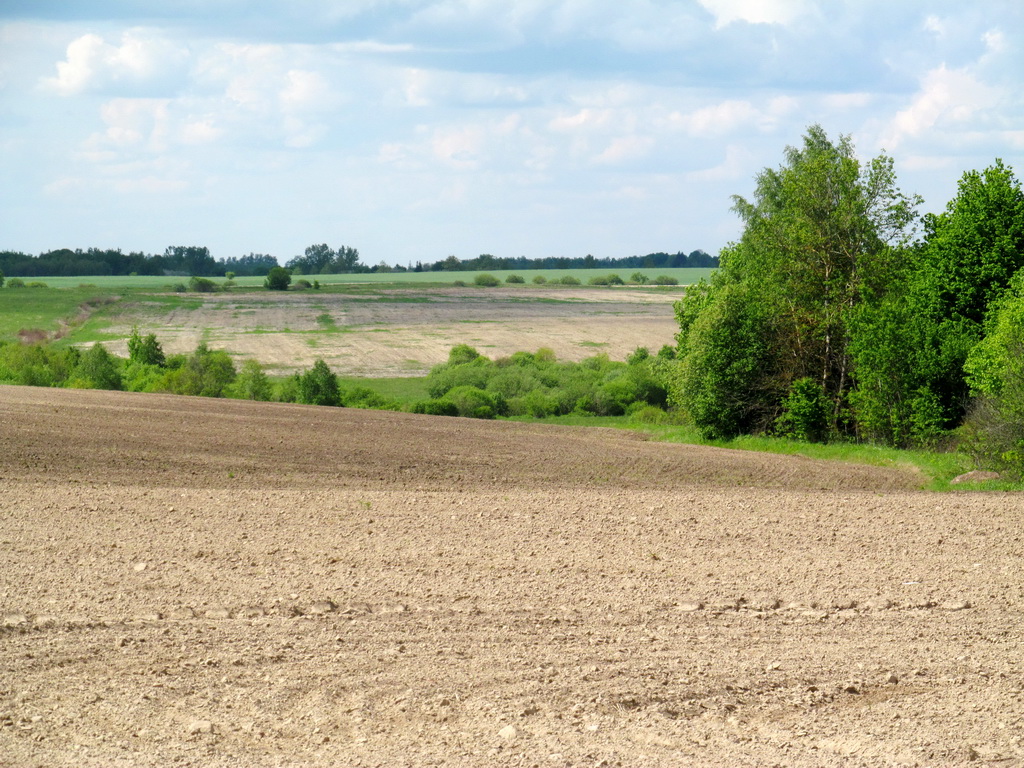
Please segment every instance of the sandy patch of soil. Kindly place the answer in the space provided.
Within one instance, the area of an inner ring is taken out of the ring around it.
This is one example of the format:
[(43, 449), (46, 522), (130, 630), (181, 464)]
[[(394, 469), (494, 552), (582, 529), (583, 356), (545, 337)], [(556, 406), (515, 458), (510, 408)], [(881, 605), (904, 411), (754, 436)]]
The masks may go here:
[[(339, 375), (381, 377), (425, 374), (433, 366), (446, 360), (451, 346), (467, 342), (492, 359), (549, 346), (561, 360), (577, 361), (602, 352), (619, 361), (641, 345), (655, 351), (665, 344), (673, 344), (678, 327), (671, 306), (680, 294), (622, 289), (507, 289), (444, 288), (425, 291), (406, 290), (384, 291), (380, 296), (312, 292), (197, 295), (200, 307), (150, 315), (144, 303), (110, 331), (129, 335), (132, 325), (157, 334), (168, 353), (190, 352), (204, 338), (211, 347), (225, 349), (241, 357), (255, 357), (272, 373), (286, 373), (310, 367), (317, 357), (324, 359)], [(109, 345), (116, 354), (126, 355), (126, 341)]]
[(0, 763), (16, 766), (319, 765), (579, 766), (1020, 764), (1024, 757), (1024, 692), (1020, 668), (1024, 507), (1016, 494), (918, 492), (916, 476), (903, 471), (656, 443), (628, 433), (345, 410), (141, 395), (0, 387), (0, 670)]

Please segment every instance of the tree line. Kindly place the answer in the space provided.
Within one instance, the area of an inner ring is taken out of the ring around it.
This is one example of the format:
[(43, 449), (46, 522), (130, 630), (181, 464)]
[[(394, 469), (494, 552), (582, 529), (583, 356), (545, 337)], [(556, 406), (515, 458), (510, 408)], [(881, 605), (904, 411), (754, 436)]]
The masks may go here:
[(141, 252), (124, 253), (118, 249), (60, 249), (41, 253), (35, 256), (15, 251), (0, 251), (0, 272), (10, 277), (87, 276), (122, 276), (133, 275), (223, 277), (228, 271), (240, 276), (262, 276), (279, 263), (275, 257), (264, 254), (254, 254), (215, 260), (207, 247), (191, 246), (170, 246), (161, 254), (148, 254)]
[[(230, 273), (236, 276), (267, 276), (272, 269), (282, 266), (275, 256), (259, 253), (220, 259), (214, 259), (208, 248), (199, 246), (168, 246), (162, 255), (137, 252), (124, 253), (119, 249), (59, 249), (34, 255), (13, 251), (0, 251), (0, 273), (10, 277), (49, 277), (125, 276), (129, 275), (223, 277)], [(390, 272), (517, 270), (582, 268), (603, 269), (697, 267), (716, 267), (719, 259), (699, 250), (688, 253), (658, 253), (620, 258), (566, 257), (529, 258), (525, 257), (500, 258), (487, 254), (464, 260), (454, 256), (432, 263), (417, 262), (416, 266), (389, 265), (384, 261), (372, 266), (362, 263), (358, 249), (343, 245), (335, 249), (326, 244), (315, 244), (306, 248), (303, 254), (289, 259), (284, 265), (291, 275), (305, 275)]]
[(450, 254), (446, 259), (426, 264), (418, 261), (414, 268), (414, 272), (461, 271), (485, 271), (579, 269), (702, 268), (713, 268), (719, 266), (719, 258), (708, 254), (702, 250), (696, 250), (689, 253), (679, 252), (672, 254), (660, 252), (639, 256), (597, 258), (589, 254), (582, 257), (555, 257), (529, 258), (524, 256), (516, 257), (498, 257), (488, 254), (469, 259), (462, 259)]
[(676, 305), (679, 359), (672, 398), (707, 438), (730, 438), (741, 434), (772, 433), (818, 441), (855, 439), (901, 446), (930, 445), (957, 438), (988, 464), (1024, 469), (1024, 229), (1024, 193), (1012, 170), (1000, 160), (982, 171), (969, 171), (960, 178), (957, 195), (940, 214), (919, 216), (920, 198), (899, 190), (892, 159), (884, 154), (862, 163), (848, 136), (833, 142), (818, 125), (810, 127), (800, 146), (787, 148), (781, 167), (760, 172), (752, 200), (734, 197), (734, 209), (745, 225), (740, 239), (721, 251), (721, 268)]

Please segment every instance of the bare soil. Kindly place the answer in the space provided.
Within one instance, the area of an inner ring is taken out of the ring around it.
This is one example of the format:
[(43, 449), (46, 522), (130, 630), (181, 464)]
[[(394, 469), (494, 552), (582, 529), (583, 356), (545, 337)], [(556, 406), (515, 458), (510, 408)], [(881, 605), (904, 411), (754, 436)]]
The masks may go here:
[(647, 441), (631, 433), (338, 409), (0, 386), (0, 766), (627, 766), (1024, 764), (1022, 498), (1006, 493), (924, 493), (912, 472)]
[[(446, 360), (451, 346), (467, 342), (492, 359), (548, 346), (561, 360), (576, 361), (602, 352), (619, 361), (641, 345), (655, 350), (673, 342), (678, 328), (672, 306), (682, 293), (618, 288), (515, 288), (447, 288), (382, 290), (376, 295), (329, 292), (188, 294), (198, 304), (169, 311), (162, 305), (125, 307), (117, 324), (107, 330), (127, 338), (133, 326), (156, 333), (167, 353), (190, 353), (201, 340), (212, 348), (225, 349), (242, 358), (255, 358), (272, 373), (285, 374), (309, 367), (320, 357), (339, 375), (381, 377), (425, 375), (431, 367)], [(112, 352), (127, 357), (126, 341), (108, 344)]]

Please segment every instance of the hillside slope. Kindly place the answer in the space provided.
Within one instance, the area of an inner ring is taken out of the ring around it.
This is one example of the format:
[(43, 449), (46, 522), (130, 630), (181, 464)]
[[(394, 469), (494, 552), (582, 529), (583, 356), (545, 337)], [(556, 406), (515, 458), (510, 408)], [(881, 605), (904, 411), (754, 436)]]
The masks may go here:
[(0, 387), (0, 764), (16, 766), (203, 766), (448, 765), (454, 766), (911, 765), (1024, 760), (1020, 668), (1024, 505), (1015, 494), (929, 494), (913, 490), (918, 478), (905, 472), (645, 441), (630, 433), (343, 410), (127, 394)]

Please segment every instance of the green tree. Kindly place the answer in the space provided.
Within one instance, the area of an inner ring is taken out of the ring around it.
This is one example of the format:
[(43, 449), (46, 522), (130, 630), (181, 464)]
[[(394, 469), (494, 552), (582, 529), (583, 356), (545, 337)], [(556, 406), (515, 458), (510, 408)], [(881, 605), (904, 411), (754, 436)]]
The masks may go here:
[(957, 195), (939, 216), (927, 217), (925, 243), (919, 251), (910, 301), (914, 314), (926, 319), (927, 335), (919, 342), (929, 353), (929, 387), (939, 398), (947, 425), (956, 425), (966, 412), (971, 391), (964, 374), (964, 367), (973, 347), (983, 338), (988, 310), (1002, 296), (1014, 274), (1024, 265), (1024, 193), (1012, 170), (998, 160), (983, 172), (971, 171), (964, 174), (959, 183)]
[(272, 267), (269, 271), (264, 283), (264, 287), (270, 290), (286, 291), (291, 281), (291, 275), (288, 270), (282, 267)]
[(253, 359), (248, 359), (243, 364), (233, 388), (235, 396), (244, 399), (259, 401), (269, 401), (272, 397), (272, 387), (270, 381), (259, 362)]
[(298, 396), (298, 402), (313, 405), (340, 406), (341, 402), (339, 384), (336, 376), (322, 359), (317, 359), (311, 369), (302, 374), (299, 379)]
[(5, 281), (5, 277), (2, 271), (0, 271), (0, 288), (2, 288), (4, 284)]
[(164, 366), (167, 362), (161, 346), (154, 334), (149, 334), (144, 337), (140, 335), (138, 328), (133, 326), (132, 331), (127, 343), (130, 362), (148, 365)]
[(103, 345), (96, 343), (83, 354), (71, 374), (66, 385), (73, 388), (87, 389), (122, 390), (122, 378), (118, 362), (114, 356), (109, 353)]
[(205, 343), (200, 343), (192, 354), (188, 356), (180, 367), (169, 370), (164, 379), (165, 387), (176, 394), (210, 397), (223, 397), (236, 376), (236, 370), (230, 356), (222, 350), (210, 350)]
[(680, 322), (680, 373), (676, 392), (698, 427), (711, 437), (768, 429), (785, 408), (784, 401), (797, 379), (815, 380), (829, 402), (828, 433), (846, 431), (846, 407), (855, 380), (850, 346), (851, 318), (860, 304), (883, 300), (911, 238), (919, 198), (903, 195), (896, 185), (892, 160), (883, 155), (862, 165), (848, 136), (832, 142), (818, 125), (810, 127), (800, 147), (787, 147), (783, 166), (759, 173), (753, 201), (734, 196), (734, 209), (745, 223), (741, 240), (723, 251), (720, 268), (711, 281), (689, 292), (676, 312)]

